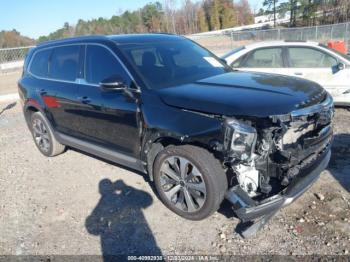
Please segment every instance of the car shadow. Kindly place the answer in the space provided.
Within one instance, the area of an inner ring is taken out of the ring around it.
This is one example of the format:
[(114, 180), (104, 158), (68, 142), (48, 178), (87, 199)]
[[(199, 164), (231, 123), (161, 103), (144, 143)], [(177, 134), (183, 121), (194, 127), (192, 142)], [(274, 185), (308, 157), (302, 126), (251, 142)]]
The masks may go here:
[(153, 200), (150, 194), (144, 191), (132, 187), (125, 184), (121, 179), (114, 182), (108, 179), (102, 179), (99, 184), (99, 192), (101, 196), (96, 206), (90, 215), (86, 219), (85, 225), (88, 232), (93, 235), (100, 237), (102, 254), (105, 261), (113, 261), (120, 256), (131, 255), (146, 255), (159, 256), (162, 254), (160, 249), (157, 244), (153, 234), (143, 214), (143, 210), (152, 204)]
[(8, 105), (0, 110), (0, 115), (7, 110), (9, 110), (16, 106), (17, 102), (15, 102), (8, 104)]
[(332, 145), (332, 153), (330, 162), (327, 169), (329, 170), (332, 175), (339, 183), (345, 189), (350, 193), (350, 134), (344, 133), (339, 134), (335, 134), (334, 139)]

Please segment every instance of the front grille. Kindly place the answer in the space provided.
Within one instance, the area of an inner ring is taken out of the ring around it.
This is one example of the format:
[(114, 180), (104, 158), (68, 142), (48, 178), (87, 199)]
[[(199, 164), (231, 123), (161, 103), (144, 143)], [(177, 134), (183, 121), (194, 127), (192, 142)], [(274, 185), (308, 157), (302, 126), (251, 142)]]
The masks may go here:
[(291, 115), (292, 117), (287, 130), (282, 138), (283, 148), (287, 148), (291, 146), (295, 147), (295, 142), (303, 146), (303, 148), (308, 145), (315, 145), (319, 137), (330, 136), (332, 128), (331, 128), (334, 112), (333, 101), (331, 96), (327, 96), (322, 103), (298, 110), (292, 112)]
[(332, 121), (334, 113), (333, 99), (329, 95), (320, 103), (312, 106), (297, 110), (292, 112), (292, 120), (289, 124), (288, 130), (287, 130), (282, 139), (283, 151), (287, 151), (294, 163), (299, 163), (313, 155), (316, 155), (330, 144), (332, 137)]

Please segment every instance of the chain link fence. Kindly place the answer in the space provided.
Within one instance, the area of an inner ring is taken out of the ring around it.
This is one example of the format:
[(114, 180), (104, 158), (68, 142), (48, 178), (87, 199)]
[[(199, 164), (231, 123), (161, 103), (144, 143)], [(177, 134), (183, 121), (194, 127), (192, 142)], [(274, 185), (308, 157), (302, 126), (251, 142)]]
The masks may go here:
[(0, 74), (3, 73), (7, 72), (21, 69), (25, 57), (28, 51), (32, 46), (28, 46), (26, 47), (6, 48), (0, 49)]
[(310, 27), (290, 28), (283, 28), (264, 30), (251, 30), (243, 31), (225, 30), (220, 33), (200, 35), (201, 34), (186, 36), (217, 54), (221, 55), (229, 51), (234, 48), (254, 42), (279, 40), (298, 41), (316, 41), (325, 44), (329, 41), (341, 40), (345, 42), (347, 48), (350, 47), (349, 37), (350, 29), (350, 23), (343, 23), (339, 24), (327, 25)]

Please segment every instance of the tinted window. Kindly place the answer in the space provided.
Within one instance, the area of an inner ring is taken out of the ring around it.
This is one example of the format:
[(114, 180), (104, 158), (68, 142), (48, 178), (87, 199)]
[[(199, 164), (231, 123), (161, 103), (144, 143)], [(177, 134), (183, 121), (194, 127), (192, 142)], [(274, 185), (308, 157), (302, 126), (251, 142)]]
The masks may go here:
[(50, 66), (50, 78), (69, 81), (75, 81), (78, 75), (79, 67), (79, 56), (80, 46), (76, 45), (68, 46), (54, 48), (53, 51)]
[(321, 51), (316, 50), (311, 48), (291, 47), (289, 49), (289, 54), (291, 66), (297, 68), (325, 68), (332, 67), (337, 65), (337, 60), (331, 56)]
[(263, 49), (259, 49), (255, 51), (252, 52), (248, 57), (243, 66), (243, 67), (254, 68), (279, 68), (283, 67), (282, 49), (280, 48), (267, 48)]
[(112, 76), (116, 76), (117, 75), (123, 77), (127, 81), (129, 79), (125, 71), (119, 62), (113, 54), (107, 49), (101, 46), (95, 45), (88, 45), (86, 53), (86, 67), (85, 72), (86, 76), (86, 80), (88, 83), (99, 84), (103, 80)]
[(46, 49), (48, 50), (39, 51), (36, 53), (35, 54), (32, 63), (31, 62), (30, 72), (37, 76), (42, 77), (47, 77), (48, 75), (48, 63), (50, 55), (52, 50), (50, 49)]
[(137, 66), (142, 66), (142, 60), (143, 56), (147, 51), (147, 53), (151, 53), (155, 58), (156, 61), (155, 61), (158, 66), (163, 66), (163, 64), (162, 60), (160, 56), (155, 48), (147, 48), (145, 49), (140, 49), (132, 50), (131, 52), (132, 58)]

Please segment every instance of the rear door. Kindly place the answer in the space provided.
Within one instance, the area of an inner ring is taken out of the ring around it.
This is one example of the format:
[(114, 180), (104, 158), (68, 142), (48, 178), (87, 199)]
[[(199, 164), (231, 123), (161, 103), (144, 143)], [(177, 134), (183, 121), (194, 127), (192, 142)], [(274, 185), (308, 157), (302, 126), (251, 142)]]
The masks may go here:
[(97, 145), (117, 151), (130, 156), (136, 156), (139, 151), (140, 140), (138, 132), (138, 107), (135, 99), (122, 90), (107, 91), (102, 89), (99, 85), (100, 82), (112, 76), (121, 76), (130, 88), (133, 82), (118, 58), (111, 49), (106, 46), (98, 44), (86, 44), (85, 67), (85, 79), (81, 81), (78, 94), (79, 104), (75, 111), (78, 118), (77, 122), (79, 126), (79, 138), (93, 143)]
[(343, 93), (344, 91), (348, 89), (348, 74), (347, 70), (338, 70), (338, 59), (323, 51), (312, 47), (298, 46), (289, 46), (288, 49), (287, 55), (289, 63), (288, 75), (300, 77), (317, 82), (319, 84), (322, 86), (335, 98)]
[(268, 47), (264, 48), (259, 48), (251, 51), (242, 57), (231, 64), (232, 67), (243, 71), (251, 71), (272, 73), (285, 74), (287, 69), (286, 66), (286, 61), (283, 47)]
[(55, 129), (61, 133), (72, 135), (75, 135), (77, 131), (77, 126), (76, 122), (77, 118), (74, 110), (77, 105), (77, 97), (79, 84), (77, 80), (82, 72), (81, 59), (82, 52), (81, 51), (82, 45), (68, 45), (53, 48), (49, 64), (49, 70), (47, 83), (50, 87), (51, 93), (45, 94), (46, 90), (43, 90), (44, 96), (44, 100), (52, 116)]

